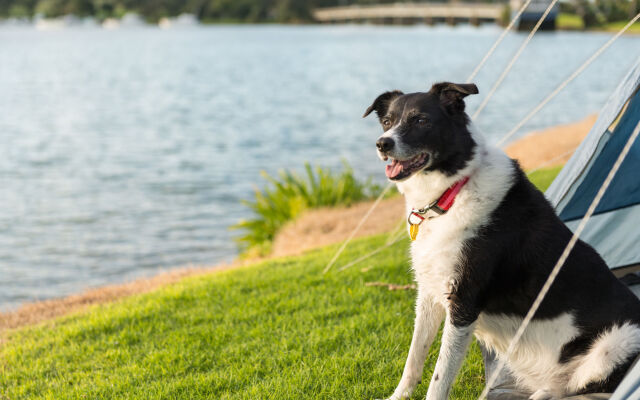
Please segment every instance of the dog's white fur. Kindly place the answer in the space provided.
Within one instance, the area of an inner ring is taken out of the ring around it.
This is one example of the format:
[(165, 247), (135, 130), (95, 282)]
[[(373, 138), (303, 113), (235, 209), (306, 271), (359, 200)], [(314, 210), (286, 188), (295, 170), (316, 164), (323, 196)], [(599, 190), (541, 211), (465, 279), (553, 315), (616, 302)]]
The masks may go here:
[[(404, 160), (410, 158), (410, 155), (413, 153), (411, 148), (406, 145), (403, 140), (399, 140), (400, 132), (399, 134), (399, 129), (403, 121), (402, 120), (398, 120), (395, 125), (380, 136), (380, 138), (388, 137), (394, 139), (394, 157), (400, 160)], [(381, 159), (386, 161), (386, 159), (378, 150), (378, 155)], [(425, 168), (429, 166), (428, 163)], [(431, 161), (428, 162), (431, 163)]]
[[(399, 384), (390, 399), (395, 400), (409, 397), (421, 379), (425, 359), (442, 319), (446, 315), (441, 349), (428, 391), (427, 400), (445, 400), (465, 355), (472, 333), (486, 346), (500, 355), (504, 354), (522, 319), (512, 317), (481, 314), (475, 323), (467, 327), (456, 327), (449, 321), (447, 294), (457, 278), (455, 269), (465, 240), (471, 238), (483, 226), (513, 184), (513, 164), (502, 150), (486, 145), (474, 127), (469, 126), (477, 145), (471, 161), (457, 175), (448, 177), (439, 172), (417, 173), (405, 180), (397, 183), (398, 190), (405, 196), (407, 212), (430, 204), (455, 182), (466, 176), (471, 177), (456, 198), (450, 213), (422, 222), (417, 238), (411, 245), (412, 266), (418, 288), (414, 334), (402, 377)], [(564, 364), (558, 362), (562, 346), (576, 336), (580, 330), (574, 324), (572, 315), (568, 312), (550, 320), (532, 321), (518, 345), (518, 349), (507, 361), (507, 365), (521, 385), (535, 392), (531, 398), (539, 400), (557, 397), (584, 387), (590, 382), (606, 378), (611, 371), (630, 354), (640, 349), (640, 329), (637, 325), (626, 324), (604, 333), (587, 354)], [(384, 135), (393, 136), (396, 130), (392, 129)]]
[(567, 368), (568, 372), (571, 372), (568, 385), (570, 390), (574, 391), (582, 388), (590, 382), (603, 380), (611, 373), (616, 366), (625, 361), (629, 354), (640, 349), (640, 329), (637, 325), (629, 323), (625, 323), (620, 326), (616, 326), (602, 334), (598, 338), (591, 347), (589, 352), (579, 359), (571, 363)]

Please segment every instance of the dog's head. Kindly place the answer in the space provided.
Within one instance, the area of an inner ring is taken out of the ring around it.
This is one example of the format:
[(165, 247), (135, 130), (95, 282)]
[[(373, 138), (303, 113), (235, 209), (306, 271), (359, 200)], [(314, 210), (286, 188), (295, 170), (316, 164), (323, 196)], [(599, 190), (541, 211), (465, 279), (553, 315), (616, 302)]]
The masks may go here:
[(469, 95), (479, 93), (475, 84), (457, 84), (446, 82), (434, 84), (429, 92), (405, 94), (399, 91), (392, 91), (381, 94), (366, 111), (363, 118), (375, 110), (384, 131), (376, 143), (378, 154), (384, 161), (391, 159), (391, 164), (386, 166), (386, 174), (389, 179), (396, 181), (405, 180), (417, 172), (439, 170), (447, 175), (452, 175), (465, 166), (472, 154), (475, 144), (467, 127), (469, 119), (465, 112), (464, 98)]

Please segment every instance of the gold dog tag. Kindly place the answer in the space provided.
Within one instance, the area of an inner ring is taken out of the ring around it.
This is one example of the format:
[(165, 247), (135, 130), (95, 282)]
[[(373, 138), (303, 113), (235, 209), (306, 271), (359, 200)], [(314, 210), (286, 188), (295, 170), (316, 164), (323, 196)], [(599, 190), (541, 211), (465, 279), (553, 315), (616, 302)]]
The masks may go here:
[[(425, 217), (421, 215), (422, 211), (420, 210), (412, 210), (409, 215), (407, 221), (409, 224), (409, 233), (411, 241), (415, 241), (417, 237), (419, 229), (419, 224), (424, 221)], [(417, 223), (412, 222), (412, 216), (415, 221), (417, 218)]]
[(419, 229), (419, 225), (417, 224), (410, 224), (410, 237), (412, 241), (414, 241), (416, 240)]

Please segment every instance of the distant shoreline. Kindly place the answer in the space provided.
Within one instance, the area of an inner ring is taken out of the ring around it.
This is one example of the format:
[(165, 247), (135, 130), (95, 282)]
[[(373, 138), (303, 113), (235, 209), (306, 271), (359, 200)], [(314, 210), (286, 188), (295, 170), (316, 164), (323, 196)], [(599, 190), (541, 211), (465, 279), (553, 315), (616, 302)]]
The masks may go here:
[[(287, 22), (267, 21), (245, 21), (238, 19), (210, 19), (198, 20), (194, 14), (183, 14), (176, 16), (160, 18), (157, 22), (148, 22), (135, 13), (130, 13), (120, 18), (108, 18), (100, 19), (93, 16), (86, 16), (82, 17), (71, 15), (47, 18), (42, 17), (20, 18), (11, 17), (7, 18), (0, 17), (0, 26), (32, 26), (37, 29), (44, 30), (62, 29), (70, 27), (82, 26), (101, 27), (108, 30), (117, 29), (121, 27), (153, 27), (166, 28), (192, 26), (314, 26), (326, 26), (330, 27), (343, 26), (390, 27), (441, 27), (472, 26), (477, 27), (492, 26), (503, 28), (500, 24), (486, 23), (475, 26), (467, 23), (460, 23), (453, 25), (443, 23), (431, 24), (393, 24), (371, 23), (345, 23), (329, 24), (305, 20)], [(626, 24), (626, 21), (609, 23), (605, 26), (583, 28), (578, 21), (579, 16), (562, 14), (558, 17), (556, 29), (547, 31), (548, 32), (616, 33)], [(640, 35), (640, 22), (636, 22), (623, 34), (628, 35)]]

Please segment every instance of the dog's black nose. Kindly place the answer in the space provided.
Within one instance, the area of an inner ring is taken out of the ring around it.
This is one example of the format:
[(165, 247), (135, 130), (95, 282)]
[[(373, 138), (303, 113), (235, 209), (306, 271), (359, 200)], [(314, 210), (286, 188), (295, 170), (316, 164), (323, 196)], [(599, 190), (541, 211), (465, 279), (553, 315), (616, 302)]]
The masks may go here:
[(394, 146), (394, 140), (388, 137), (382, 137), (377, 140), (376, 145), (379, 151), (384, 152), (390, 151)]

